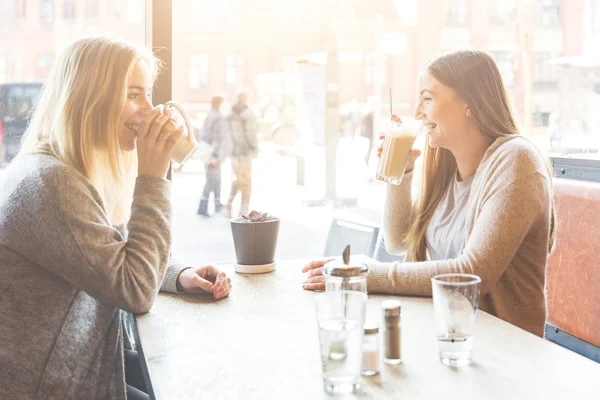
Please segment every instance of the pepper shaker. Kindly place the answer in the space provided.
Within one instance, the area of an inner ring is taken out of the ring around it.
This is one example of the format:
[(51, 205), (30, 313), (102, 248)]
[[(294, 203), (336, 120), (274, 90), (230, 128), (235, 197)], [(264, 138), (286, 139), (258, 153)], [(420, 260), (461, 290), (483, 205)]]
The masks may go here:
[(401, 303), (397, 300), (387, 300), (381, 303), (383, 317), (382, 330), (383, 344), (384, 362), (388, 364), (398, 364), (402, 362), (401, 345)]

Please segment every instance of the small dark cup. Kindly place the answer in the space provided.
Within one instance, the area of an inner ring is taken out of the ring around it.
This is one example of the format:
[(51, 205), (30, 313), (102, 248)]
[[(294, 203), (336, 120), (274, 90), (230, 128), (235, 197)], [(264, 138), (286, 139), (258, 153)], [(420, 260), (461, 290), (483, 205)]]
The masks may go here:
[(280, 219), (275, 219), (263, 222), (245, 222), (240, 218), (235, 218), (230, 221), (237, 261), (241, 265), (261, 265), (273, 263), (275, 260), (275, 252), (277, 243)]

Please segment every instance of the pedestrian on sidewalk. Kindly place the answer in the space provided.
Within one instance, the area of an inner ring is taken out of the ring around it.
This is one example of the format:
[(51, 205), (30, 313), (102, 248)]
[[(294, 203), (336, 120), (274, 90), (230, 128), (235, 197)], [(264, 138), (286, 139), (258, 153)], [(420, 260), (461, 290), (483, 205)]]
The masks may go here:
[(258, 129), (255, 115), (248, 106), (249, 98), (249, 92), (243, 91), (238, 94), (238, 100), (232, 107), (232, 111), (228, 116), (226, 120), (231, 144), (231, 158), (233, 173), (234, 174), (228, 201), (222, 212), (227, 216), (231, 216), (231, 210), (232, 204), (239, 191), (241, 194), (241, 202), (240, 215), (247, 214), (251, 197), (252, 181), (252, 165), (253, 159), (257, 157), (258, 153), (257, 135)]
[(213, 192), (216, 213), (220, 212), (222, 205), (220, 200), (221, 188), (221, 165), (225, 160), (227, 156), (227, 146), (224, 140), (225, 130), (225, 119), (220, 109), (224, 100), (222, 96), (216, 95), (211, 100), (211, 110), (208, 114), (204, 122), (201, 140), (209, 144), (213, 147), (213, 151), (209, 161), (205, 164), (206, 178), (197, 213), (208, 217), (208, 206), (210, 195)]

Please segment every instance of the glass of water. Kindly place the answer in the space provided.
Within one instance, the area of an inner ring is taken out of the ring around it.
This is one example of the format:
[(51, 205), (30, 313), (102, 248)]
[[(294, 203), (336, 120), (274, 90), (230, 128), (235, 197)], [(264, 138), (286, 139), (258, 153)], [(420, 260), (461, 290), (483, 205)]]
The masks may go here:
[(463, 274), (443, 274), (432, 277), (432, 284), (433, 302), (437, 329), (438, 349), (440, 359), (443, 364), (451, 366), (460, 366), (469, 365), (472, 359), (473, 337), (479, 303), (481, 279), (477, 275)]
[(322, 367), (325, 390), (330, 393), (350, 393), (357, 389), (360, 381), (363, 352), (363, 326), (365, 318), (367, 294), (356, 291), (331, 291), (316, 295), (317, 311)]

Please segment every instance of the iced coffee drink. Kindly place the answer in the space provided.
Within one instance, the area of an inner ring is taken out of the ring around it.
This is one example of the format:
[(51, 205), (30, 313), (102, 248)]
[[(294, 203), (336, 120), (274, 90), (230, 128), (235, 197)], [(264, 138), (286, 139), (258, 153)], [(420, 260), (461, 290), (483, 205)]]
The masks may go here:
[(387, 130), (383, 144), (383, 149), (377, 170), (376, 178), (385, 182), (397, 185), (401, 183), (406, 167), (410, 151), (422, 126), (419, 121), (412, 121), (401, 124), (392, 123), (390, 129)]

